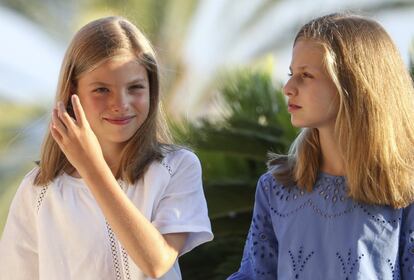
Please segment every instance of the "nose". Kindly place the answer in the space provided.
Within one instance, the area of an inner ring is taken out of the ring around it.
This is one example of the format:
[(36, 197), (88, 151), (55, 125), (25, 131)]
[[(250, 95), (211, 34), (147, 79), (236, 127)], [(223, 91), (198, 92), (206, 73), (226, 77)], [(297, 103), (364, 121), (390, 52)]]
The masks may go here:
[(292, 76), (286, 83), (283, 87), (283, 91), (284, 95), (289, 96), (287, 97), (297, 95), (298, 91), (297, 86), (296, 88), (295, 82)]
[(113, 112), (118, 112), (116, 113), (123, 112), (124, 112), (128, 110), (128, 95), (126, 91), (124, 90), (119, 90), (113, 93), (111, 100), (110, 107)]

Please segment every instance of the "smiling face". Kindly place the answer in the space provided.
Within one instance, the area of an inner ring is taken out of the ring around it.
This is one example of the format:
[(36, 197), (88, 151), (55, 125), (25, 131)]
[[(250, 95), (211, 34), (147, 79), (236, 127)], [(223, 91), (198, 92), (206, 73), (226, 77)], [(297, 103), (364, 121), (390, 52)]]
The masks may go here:
[(107, 60), (92, 71), (81, 75), (78, 81), (77, 88), (79, 97), (87, 119), (93, 131), (97, 137), (103, 149), (110, 148), (121, 149), (126, 143), (132, 137), (145, 121), (148, 115), (150, 106), (150, 91), (147, 70), (139, 63), (135, 57), (129, 56), (118, 56), (118, 57)]
[(283, 89), (284, 93), (288, 98), (288, 110), (291, 115), (291, 122), (295, 127), (310, 128), (316, 128), (320, 129), (326, 127), (333, 128), (338, 111), (339, 103), (338, 101), (339, 97), (337, 89), (329, 75), (324, 64), (325, 56), (325, 51), (321, 45), (309, 40), (299, 39), (294, 45), (290, 70), (291, 72), (290, 78)]

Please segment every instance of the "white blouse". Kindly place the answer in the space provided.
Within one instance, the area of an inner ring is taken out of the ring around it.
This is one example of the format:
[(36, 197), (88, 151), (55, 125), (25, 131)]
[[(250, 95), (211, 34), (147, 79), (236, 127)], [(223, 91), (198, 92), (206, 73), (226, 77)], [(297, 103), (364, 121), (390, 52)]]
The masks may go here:
[[(99, 279), (123, 280), (130, 279), (148, 279), (127, 254), (110, 227), (93, 196), (83, 180), (64, 173), (47, 186), (41, 187), (33, 187), (33, 181), (39, 169), (35, 168), (27, 174), (20, 186), (12, 202), (0, 244), (0, 279), (26, 280), (31, 279), (49, 280), (82, 279), (88, 280)], [(141, 212), (162, 234), (184, 232), (190, 233), (180, 256), (202, 243), (212, 240), (213, 237), (202, 186), (201, 167), (199, 160), (192, 152), (182, 149), (170, 153), (160, 162), (152, 163), (143, 177), (134, 186), (119, 181), (123, 190)], [(161, 278), (171, 280), (182, 279), (177, 260), (172, 268)]]

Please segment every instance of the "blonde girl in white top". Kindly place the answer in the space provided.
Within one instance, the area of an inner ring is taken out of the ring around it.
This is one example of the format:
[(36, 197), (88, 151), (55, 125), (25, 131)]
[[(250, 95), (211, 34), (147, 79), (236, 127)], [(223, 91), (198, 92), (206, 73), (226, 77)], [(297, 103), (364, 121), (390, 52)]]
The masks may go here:
[(51, 124), (43, 145), (39, 166), (27, 174), (14, 197), (0, 244), (0, 279), (40, 279), (44, 280), (85, 279), (181, 279), (177, 258), (198, 245), (213, 239), (202, 187), (200, 162), (192, 152), (172, 146), (164, 122), (160, 117), (158, 67), (154, 52), (145, 36), (126, 19), (119, 17), (105, 17), (91, 22), (78, 31), (67, 50), (62, 66), (57, 91), (56, 106), (53, 110)]

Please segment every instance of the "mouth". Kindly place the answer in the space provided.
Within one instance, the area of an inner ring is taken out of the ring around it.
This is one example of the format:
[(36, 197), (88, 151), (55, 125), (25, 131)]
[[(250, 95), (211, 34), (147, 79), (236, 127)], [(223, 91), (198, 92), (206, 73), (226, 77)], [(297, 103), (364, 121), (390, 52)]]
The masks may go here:
[(290, 112), (298, 110), (302, 108), (301, 106), (291, 103), (288, 103), (288, 111)]
[(112, 124), (119, 125), (123, 125), (127, 124), (133, 120), (136, 116), (125, 116), (121, 117), (112, 117), (106, 118), (104, 117), (103, 119), (108, 122)]

